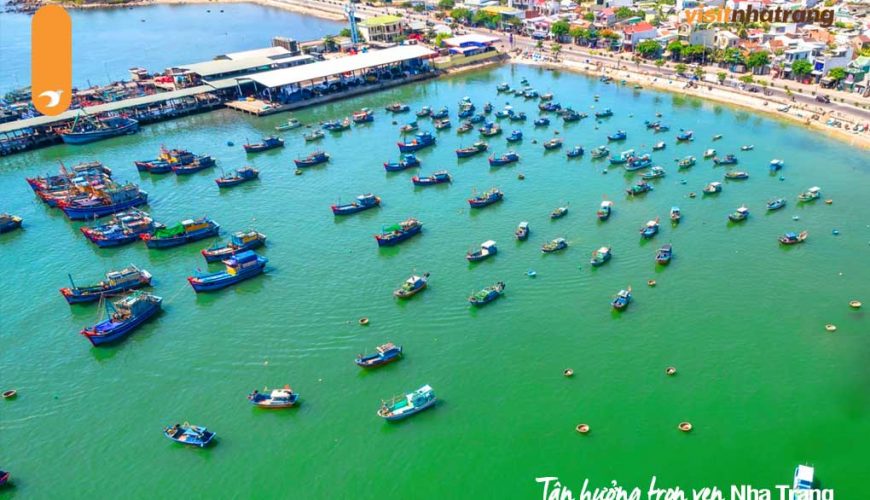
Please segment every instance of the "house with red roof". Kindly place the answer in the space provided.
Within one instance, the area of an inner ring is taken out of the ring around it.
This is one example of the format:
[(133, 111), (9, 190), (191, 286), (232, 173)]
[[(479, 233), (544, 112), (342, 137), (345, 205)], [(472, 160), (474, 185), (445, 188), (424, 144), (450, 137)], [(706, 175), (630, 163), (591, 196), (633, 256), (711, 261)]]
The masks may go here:
[(655, 38), (659, 35), (657, 29), (649, 23), (645, 22), (638, 22), (638, 23), (627, 25), (622, 28), (623, 38), (623, 44), (634, 47), (642, 40)]

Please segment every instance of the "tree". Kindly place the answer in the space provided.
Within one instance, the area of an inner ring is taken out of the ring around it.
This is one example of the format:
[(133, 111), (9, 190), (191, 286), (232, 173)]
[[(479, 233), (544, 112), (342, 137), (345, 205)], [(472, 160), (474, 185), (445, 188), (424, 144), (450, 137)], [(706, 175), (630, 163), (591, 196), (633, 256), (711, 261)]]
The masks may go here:
[(653, 40), (644, 40), (639, 43), (635, 49), (637, 53), (646, 58), (652, 58), (658, 55), (661, 47), (658, 43)]
[(676, 72), (681, 75), (685, 74), (686, 68), (687, 70), (687, 65), (683, 63), (677, 63), (675, 67)]
[(349, 28), (344, 28), (339, 32), (338, 36), (340, 37), (349, 38), (353, 35), (352, 34)]
[(595, 21), (595, 17), (594, 13), (590, 12), (588, 12), (584, 14), (583, 19), (587, 21), (591, 22)]
[(741, 64), (745, 64), (745, 60), (743, 55), (738, 49), (729, 47), (725, 49), (722, 59), (726, 64), (732, 65)]
[(615, 13), (618, 20), (626, 19), (634, 16), (634, 11), (627, 7), (619, 7)]
[(680, 55), (691, 61), (694, 61), (700, 59), (704, 56), (706, 52), (706, 48), (702, 45), (690, 45), (683, 48), (683, 49)]
[(437, 47), (441, 47), (444, 39), (451, 38), (452, 34), (443, 32), (437, 34), (434, 41), (434, 45)]
[(812, 64), (806, 60), (802, 59), (794, 62), (791, 68), (793, 76), (797, 79), (801, 79), (812, 72)]
[(470, 22), (472, 18), (472, 13), (469, 9), (463, 8), (455, 8), (450, 11), (450, 17), (456, 21)]
[(660, 69), (664, 66), (665, 62), (666, 61), (662, 58), (658, 58), (654, 63), (656, 67)]
[(542, 50), (543, 48), (543, 41), (538, 39), (535, 46), (537, 50)]
[(558, 58), (559, 53), (561, 52), (562, 46), (561, 44), (555, 43), (551, 45), (550, 49), (552, 54), (553, 54), (554, 58)]
[(840, 67), (837, 67), (832, 69), (828, 72), (827, 76), (836, 82), (838, 82), (846, 78), (847, 74), (844, 68)]
[(454, 8), (455, 4), (454, 0), (439, 0), (437, 5), (439, 9), (444, 10), (450, 10)]
[(754, 73), (756, 69), (760, 69), (769, 64), (770, 62), (769, 53), (766, 51), (758, 51), (750, 54), (746, 63), (749, 68), (751, 68)]
[(721, 71), (717, 73), (717, 78), (719, 82), (719, 84), (723, 84), (727, 77), (727, 73), (723, 71)]
[(743, 83), (748, 85), (754, 83), (754, 78), (750, 75), (744, 75), (738, 78)]
[(579, 40), (587, 38), (588, 34), (588, 30), (584, 28), (577, 26), (579, 27), (574, 27), (569, 30), (569, 35), (576, 44)]
[(703, 67), (699, 66), (692, 71), (695, 77), (700, 80), (703, 80), (704, 76), (704, 71)]
[(679, 60), (681, 56), (684, 47), (682, 43), (678, 41), (672, 41), (667, 47), (667, 49), (670, 53), (673, 60)]
[(558, 39), (563, 36), (568, 34), (570, 30), (570, 26), (568, 22), (562, 19), (560, 19), (552, 24), (550, 30), (553, 35)]
[(337, 45), (333, 36), (331, 35), (326, 35), (323, 39), (324, 45), (327, 51), (330, 52), (334, 51), (337, 49)]
[(478, 25), (483, 25), (492, 28), (496, 27), (499, 23), (501, 19), (500, 15), (496, 13), (492, 13), (481, 10), (479, 10), (473, 14), (472, 20), (473, 24)]

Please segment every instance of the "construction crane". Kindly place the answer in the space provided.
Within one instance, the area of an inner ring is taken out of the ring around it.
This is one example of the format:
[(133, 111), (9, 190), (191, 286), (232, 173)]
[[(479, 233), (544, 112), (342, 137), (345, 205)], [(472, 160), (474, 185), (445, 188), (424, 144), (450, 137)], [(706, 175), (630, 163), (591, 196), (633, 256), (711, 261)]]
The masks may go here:
[(359, 43), (359, 36), (357, 27), (357, 23), (355, 15), (355, 7), (353, 1), (349, 0), (347, 4), (345, 5), (344, 10), (348, 18), (350, 24), (350, 28), (352, 43), (355, 45)]

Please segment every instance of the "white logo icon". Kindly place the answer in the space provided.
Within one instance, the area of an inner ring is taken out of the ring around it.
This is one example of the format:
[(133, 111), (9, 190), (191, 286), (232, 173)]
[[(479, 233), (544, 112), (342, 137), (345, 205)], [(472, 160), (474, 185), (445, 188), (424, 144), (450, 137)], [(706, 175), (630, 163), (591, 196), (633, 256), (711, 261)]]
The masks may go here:
[(61, 96), (63, 90), (59, 90), (55, 91), (45, 91), (40, 94), (39, 97), (49, 97), (50, 100), (46, 107), (51, 108), (58, 106), (60, 102)]

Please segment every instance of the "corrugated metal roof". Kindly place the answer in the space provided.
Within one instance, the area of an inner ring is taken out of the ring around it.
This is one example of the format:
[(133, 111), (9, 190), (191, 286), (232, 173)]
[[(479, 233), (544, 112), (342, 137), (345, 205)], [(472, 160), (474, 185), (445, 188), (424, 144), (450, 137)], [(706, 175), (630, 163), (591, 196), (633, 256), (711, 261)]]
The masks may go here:
[(231, 60), (238, 60), (256, 57), (260, 57), (275, 58), (275, 56), (281, 56), (286, 54), (290, 54), (290, 51), (283, 47), (276, 46), (274, 47), (270, 47), (237, 52), (225, 54), (226, 55), (221, 56)]
[(203, 77), (248, 70), (263, 67), (269, 67), (278, 62), (267, 57), (260, 56), (236, 60), (223, 59), (184, 65), (178, 67), (188, 70), (198, 74)]

